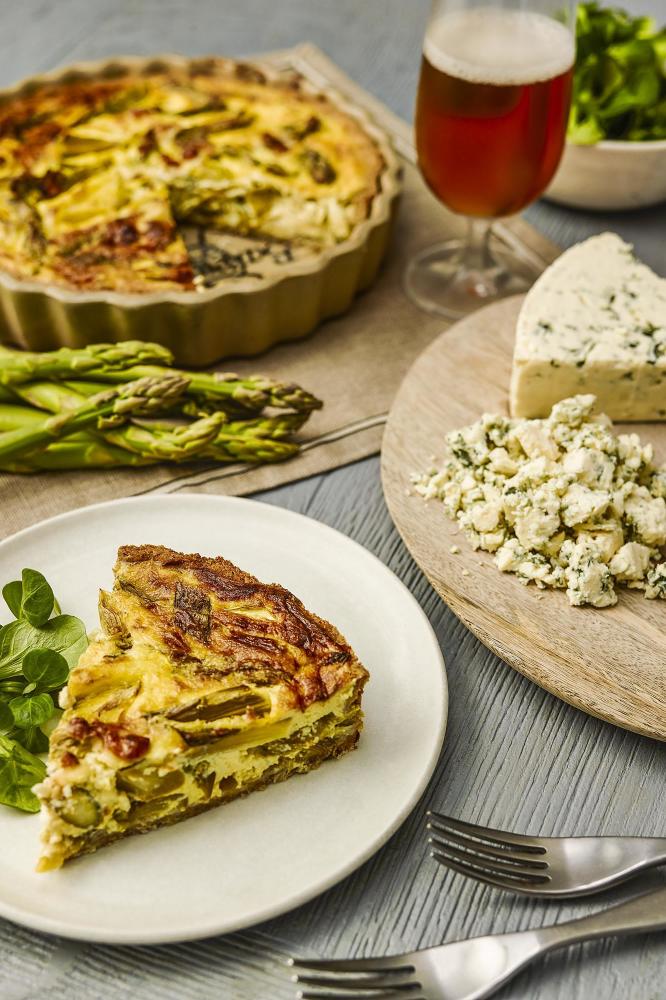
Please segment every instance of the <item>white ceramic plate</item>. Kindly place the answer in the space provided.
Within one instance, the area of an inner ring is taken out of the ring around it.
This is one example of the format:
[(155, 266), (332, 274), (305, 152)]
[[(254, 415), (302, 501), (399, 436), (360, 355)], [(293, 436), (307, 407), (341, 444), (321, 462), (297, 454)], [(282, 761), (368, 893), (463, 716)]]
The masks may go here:
[(28, 926), (68, 937), (112, 943), (146, 944), (188, 939), (229, 932), (278, 915), (315, 897), (368, 859), (392, 834), (416, 804), (434, 768), (442, 745), (447, 713), (446, 675), (440, 649), (425, 615), (403, 584), (376, 558), (343, 535), (311, 519), (256, 501), (204, 496), (134, 498), (92, 506), (42, 522), (0, 544), (1, 581), (14, 580), (25, 566), (41, 570), (51, 583), (64, 610), (82, 617), (90, 629), (97, 624), (97, 588), (111, 585), (115, 552), (120, 543), (157, 543), (183, 551), (224, 556), (265, 581), (278, 581), (299, 596), (309, 609), (337, 624), (371, 674), (364, 698), (366, 725), (357, 751), (310, 773), (147, 836), (129, 838), (51, 873), (35, 874), (40, 819), (0, 806), (0, 915)]

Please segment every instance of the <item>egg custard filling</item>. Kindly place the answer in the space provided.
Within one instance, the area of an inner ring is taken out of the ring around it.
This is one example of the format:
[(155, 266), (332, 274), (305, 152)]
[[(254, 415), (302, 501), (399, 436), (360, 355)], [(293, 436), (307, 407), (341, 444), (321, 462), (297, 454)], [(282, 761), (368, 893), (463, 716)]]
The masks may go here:
[(56, 283), (73, 289), (133, 291), (195, 290), (204, 286), (181, 227), (191, 225), (308, 246), (315, 252), (345, 240), (367, 215), (380, 187), (384, 161), (379, 149), (357, 120), (323, 96), (305, 90), (296, 76), (271, 81), (257, 68), (229, 60), (211, 59), (186, 63), (158, 64), (144, 72), (128, 70), (115, 77), (46, 82), (0, 102), (0, 266), (17, 277)]
[(63, 693), (64, 713), (51, 736), (47, 778), (36, 789), (42, 805), (43, 827), (39, 871), (60, 867), (65, 861), (126, 836), (175, 822), (296, 774), (308, 771), (355, 748), (362, 728), (361, 696), (368, 674), (336, 628), (307, 611), (298, 599), (280, 586), (263, 584), (225, 560), (180, 554), (158, 546), (124, 546), (119, 550), (113, 591), (100, 593), (101, 631), (83, 654)]

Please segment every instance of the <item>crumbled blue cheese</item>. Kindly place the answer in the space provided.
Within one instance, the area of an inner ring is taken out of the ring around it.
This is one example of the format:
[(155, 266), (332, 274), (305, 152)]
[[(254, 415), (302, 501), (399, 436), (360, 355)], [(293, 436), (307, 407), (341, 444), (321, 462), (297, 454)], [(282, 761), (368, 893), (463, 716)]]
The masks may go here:
[(596, 397), (588, 394), (558, 401), (547, 419), (525, 420), (485, 414), (476, 423), (446, 435), (451, 456), (441, 469), (434, 465), (425, 473), (411, 477), (416, 491), (426, 499), (441, 500), (447, 513), (458, 521), (473, 547), (494, 553), (495, 564), (501, 571), (515, 574), (525, 584), (565, 589), (571, 604), (604, 607), (617, 603), (615, 583), (644, 590), (646, 598), (666, 598), (666, 566), (661, 549), (666, 545), (666, 466), (655, 467), (652, 446), (641, 442), (637, 434), (614, 435), (609, 417), (595, 412)]
[(517, 322), (509, 408), (514, 416), (528, 418), (545, 417), (557, 400), (580, 393), (595, 393), (601, 410), (617, 420), (666, 420), (666, 281), (633, 256), (632, 248), (613, 233), (599, 234), (567, 250), (541, 275), (526, 297)]
[(646, 576), (646, 582), (645, 593), (648, 598), (662, 598), (666, 599), (666, 562), (662, 562), (649, 571)]

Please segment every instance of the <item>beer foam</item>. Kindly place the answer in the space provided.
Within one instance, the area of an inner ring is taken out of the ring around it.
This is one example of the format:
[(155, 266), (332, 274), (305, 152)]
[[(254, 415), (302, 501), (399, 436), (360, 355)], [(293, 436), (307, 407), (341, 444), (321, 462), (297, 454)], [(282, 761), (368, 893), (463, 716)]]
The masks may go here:
[(503, 85), (522, 85), (548, 80), (565, 72), (572, 66), (575, 54), (574, 35), (561, 23), (544, 15), (532, 12), (485, 7), (465, 10), (450, 11), (432, 20), (427, 28), (423, 51), (428, 63), (442, 72), (472, 83)]

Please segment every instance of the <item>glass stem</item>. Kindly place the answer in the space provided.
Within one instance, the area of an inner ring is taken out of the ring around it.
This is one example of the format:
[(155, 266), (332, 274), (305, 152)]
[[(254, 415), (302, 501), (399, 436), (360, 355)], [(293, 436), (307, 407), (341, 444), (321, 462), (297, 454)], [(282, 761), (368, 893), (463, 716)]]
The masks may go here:
[(491, 231), (491, 223), (488, 219), (468, 218), (467, 223), (467, 237), (462, 251), (461, 268), (464, 274), (463, 280), (468, 289), (468, 293), (481, 301), (498, 296), (498, 268), (492, 257), (489, 246), (489, 242)]
[(463, 264), (470, 270), (483, 272), (493, 268), (494, 264), (489, 249), (489, 241), (491, 229), (491, 222), (487, 219), (468, 217), (467, 222), (467, 232), (464, 251)]

